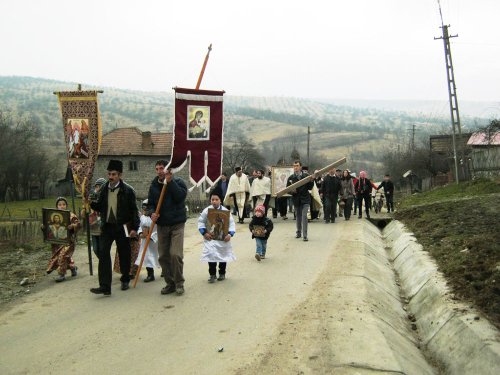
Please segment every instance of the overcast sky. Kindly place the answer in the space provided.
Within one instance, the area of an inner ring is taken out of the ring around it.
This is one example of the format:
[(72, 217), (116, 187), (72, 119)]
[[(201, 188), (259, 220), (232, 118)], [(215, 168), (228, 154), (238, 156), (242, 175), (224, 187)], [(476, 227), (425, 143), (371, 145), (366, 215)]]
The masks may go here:
[[(0, 75), (22, 75), (85, 83), (101, 86), (150, 91), (169, 91), (173, 86), (194, 87), (209, 44), (213, 42), (213, 49), (202, 85), (205, 89), (225, 89), (228, 95), (283, 96), (342, 99), (448, 99), (443, 43), (432, 38), (441, 35), (440, 22), (437, 0), (327, 0), (321, 1), (227, 0), (174, 1), (160, 0), (0, 0), (0, 45), (2, 49), (0, 61)], [(498, 23), (500, 0), (442, 0), (444, 22), (451, 25), (450, 32), (460, 36), (451, 40), (458, 99), (500, 101), (500, 30)]]

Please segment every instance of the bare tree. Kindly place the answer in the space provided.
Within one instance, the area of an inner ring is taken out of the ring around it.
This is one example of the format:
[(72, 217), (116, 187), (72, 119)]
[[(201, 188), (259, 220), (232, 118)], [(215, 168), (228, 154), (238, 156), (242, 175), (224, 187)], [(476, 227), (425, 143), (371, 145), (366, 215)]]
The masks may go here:
[(237, 143), (235, 143), (231, 146), (224, 146), (223, 164), (225, 168), (229, 168), (233, 171), (236, 166), (241, 166), (244, 170), (248, 168), (262, 168), (265, 163), (265, 159), (259, 152), (256, 148), (254, 144), (250, 142), (245, 139), (243, 139)]
[(7, 191), (12, 192), (12, 198), (16, 200), (31, 198), (32, 187), (36, 186), (43, 192), (45, 186), (52, 174), (53, 169), (48, 161), (47, 150), (40, 143), (40, 128), (34, 125), (29, 117), (14, 119), (13, 116), (0, 112), (0, 137), (9, 142), (4, 142), (0, 150), (0, 197), (4, 198)]

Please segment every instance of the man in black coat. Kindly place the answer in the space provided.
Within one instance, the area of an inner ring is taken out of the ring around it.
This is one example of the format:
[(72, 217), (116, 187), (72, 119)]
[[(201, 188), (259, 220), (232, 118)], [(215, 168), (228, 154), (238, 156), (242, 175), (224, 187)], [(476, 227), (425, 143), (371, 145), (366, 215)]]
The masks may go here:
[(358, 180), (354, 186), (355, 191), (358, 202), (358, 209), (359, 207), (358, 218), (361, 219), (362, 217), (362, 212), (363, 200), (365, 203), (365, 207), (366, 217), (370, 220), (370, 213), (369, 211), (371, 207), (371, 193), (373, 186), (372, 182), (368, 179), (366, 171), (360, 171)]
[(294, 204), (296, 217), (296, 238), (300, 238), (303, 236), (303, 241), (308, 241), (308, 231), (307, 233), (308, 223), (307, 215), (311, 202), (311, 197), (309, 191), (314, 187), (314, 175), (311, 176), (302, 170), (302, 163), (298, 160), (293, 163), (294, 172), (287, 180), (287, 186), (306, 178), (310, 181), (297, 188), (295, 192), (291, 192), (292, 200)]
[[(174, 292), (178, 295), (184, 294), (183, 257), (184, 232), (185, 224), (187, 217), (185, 205), (185, 201), (187, 194), (187, 187), (184, 181), (179, 177), (173, 175), (170, 169), (165, 169), (168, 163), (164, 160), (160, 160), (156, 162), (155, 168), (157, 175), (153, 180), (150, 187), (148, 195), (148, 211), (151, 215), (152, 220), (157, 223), (158, 244), (159, 262), (161, 266), (166, 285), (161, 291), (161, 294), (169, 294)], [(163, 201), (158, 214), (155, 213), (162, 189), (166, 183), (166, 190)]]
[(99, 262), (98, 267), (99, 287), (90, 289), (91, 293), (98, 294), (111, 295), (111, 289), (112, 275), (111, 256), (110, 252), (112, 244), (115, 240), (120, 262), (120, 268), (122, 275), (120, 279), (121, 283), (121, 290), (129, 290), (131, 257), (130, 237), (135, 237), (140, 224), (135, 192), (133, 188), (121, 179), (123, 168), (122, 162), (118, 160), (110, 160), (107, 168), (108, 172), (108, 181), (104, 184), (99, 192), (97, 200), (91, 202), (90, 207), (101, 214), (101, 232), (98, 256)]
[(337, 213), (337, 204), (339, 192), (341, 188), (341, 180), (336, 174), (335, 168), (332, 168), (324, 178), (322, 186), (322, 191), (324, 200), (324, 204), (325, 222), (330, 224), (330, 222), (334, 223)]
[(394, 205), (393, 201), (394, 189), (394, 185), (390, 178), (390, 174), (386, 174), (382, 183), (378, 186), (377, 190), (384, 188), (384, 193), (386, 201), (387, 208), (387, 212), (394, 212)]

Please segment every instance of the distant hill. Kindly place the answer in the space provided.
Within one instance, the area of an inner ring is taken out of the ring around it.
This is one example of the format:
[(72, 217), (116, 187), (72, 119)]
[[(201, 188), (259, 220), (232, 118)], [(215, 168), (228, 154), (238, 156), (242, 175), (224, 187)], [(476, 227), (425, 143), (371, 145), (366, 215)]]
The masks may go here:
[[(347, 155), (350, 168), (371, 168), (373, 174), (383, 173), (382, 155), (388, 148), (407, 147), (409, 140), (408, 128), (417, 123), (417, 139), (427, 144), (429, 134), (449, 132), (449, 116), (437, 116), (433, 113), (414, 109), (426, 107), (418, 102), (392, 102), (323, 100), (283, 97), (246, 97), (225, 95), (225, 129), (224, 140), (228, 143), (235, 142), (244, 137), (257, 145), (266, 158), (269, 165), (273, 165), (281, 158), (289, 159), (292, 150), (296, 148), (304, 159), (307, 153), (307, 126), (311, 128), (310, 143), (311, 164), (323, 164)], [(76, 89), (76, 83), (28, 77), (0, 77), (0, 110), (19, 116), (29, 116), (35, 125), (44, 130), (44, 140), (56, 148), (63, 148), (61, 120), (57, 100), (53, 92)], [(99, 102), (105, 133), (117, 127), (136, 126), (141, 129), (156, 132), (173, 130), (174, 105), (173, 92), (145, 92), (93, 86), (83, 84), (83, 89), (103, 89)], [(468, 117), (462, 114), (462, 122), (465, 129), (485, 123), (485, 119)], [(479, 103), (475, 108), (477, 113), (492, 103)]]

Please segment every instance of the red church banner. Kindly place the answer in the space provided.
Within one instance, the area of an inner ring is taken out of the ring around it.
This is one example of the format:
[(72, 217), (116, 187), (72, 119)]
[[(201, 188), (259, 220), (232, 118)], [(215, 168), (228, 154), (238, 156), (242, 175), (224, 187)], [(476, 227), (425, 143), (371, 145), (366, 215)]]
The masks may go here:
[(88, 197), (89, 189), (99, 149), (101, 138), (101, 124), (96, 91), (70, 91), (66, 92), (57, 92), (61, 111), (68, 162), (72, 170), (75, 187), (77, 191), (84, 194), (85, 198)]
[(192, 183), (198, 187), (205, 180), (211, 185), (219, 178), (222, 168), (223, 118), (223, 99), (224, 91), (215, 91), (175, 88), (175, 120), (172, 156), (168, 167), (176, 171), (182, 169), (189, 160), (189, 176)]

